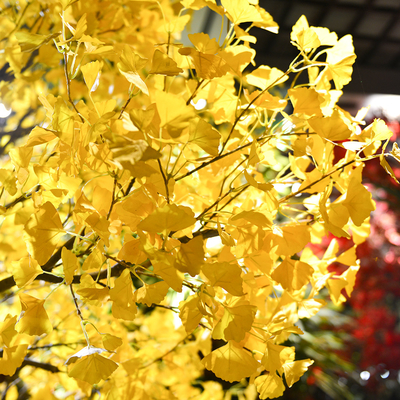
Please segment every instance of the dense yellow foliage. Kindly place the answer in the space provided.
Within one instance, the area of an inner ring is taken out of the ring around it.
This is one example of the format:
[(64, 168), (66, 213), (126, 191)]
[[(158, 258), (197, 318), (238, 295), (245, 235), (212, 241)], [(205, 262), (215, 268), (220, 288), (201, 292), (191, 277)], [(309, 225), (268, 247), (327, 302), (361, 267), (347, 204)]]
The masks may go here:
[[(240, 382), (229, 390), (243, 399), (274, 398), (298, 381), (313, 361), (296, 359), (294, 348), (283, 345), (291, 334), (303, 334), (296, 324), (301, 318), (312, 318), (325, 304), (319, 293), (326, 287), (335, 305), (351, 294), (359, 264), (354, 249), (369, 235), (369, 215), (375, 205), (362, 181), (364, 162), (373, 157), (392, 134), (381, 120), (363, 127), (364, 110), (354, 117), (336, 105), (343, 87), (350, 81), (355, 57), (351, 36), (339, 37), (325, 28), (311, 27), (303, 15), (294, 26), (290, 37), (299, 54), (286, 71), (261, 64), (249, 74), (246, 69), (255, 59), (253, 30), (265, 29), (276, 35), (279, 27), (256, 0), (222, 0), (222, 7), (214, 0), (150, 1), (4, 0), (0, 2), (0, 100), (14, 111), (2, 133), (2, 143), (8, 155), (0, 160), (0, 290), (5, 294), (0, 307), (0, 341), (3, 346), (0, 373), (6, 376), (0, 386), (10, 400), (27, 388), (33, 399), (66, 398), (143, 399), (221, 399), (224, 395), (220, 383), (202, 379), (205, 367), (224, 381)], [(226, 18), (220, 41), (201, 33), (188, 34), (192, 45), (186, 48), (180, 43), (181, 33), (189, 24), (194, 11), (206, 7)], [(330, 234), (353, 239), (354, 247), (340, 255), (334, 239), (321, 260), (307, 246)], [(349, 268), (337, 277), (327, 269), (337, 259)], [(343, 159), (333, 157), (336, 145), (347, 149)], [(296, 84), (299, 74), (308, 77), (308, 84)], [(381, 163), (391, 172), (382, 154)]]

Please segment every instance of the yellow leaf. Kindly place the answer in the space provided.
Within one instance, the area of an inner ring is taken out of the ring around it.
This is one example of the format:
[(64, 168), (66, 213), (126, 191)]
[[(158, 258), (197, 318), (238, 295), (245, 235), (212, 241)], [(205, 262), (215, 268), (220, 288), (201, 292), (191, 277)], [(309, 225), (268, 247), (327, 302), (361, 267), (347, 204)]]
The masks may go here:
[(246, 79), (249, 84), (257, 87), (263, 90), (265, 90), (282, 83), (286, 81), (289, 77), (284, 72), (276, 68), (271, 68), (268, 66), (262, 65), (256, 69), (246, 76)]
[(14, 196), (17, 192), (16, 179), (14, 171), (6, 169), (0, 169), (0, 182), (5, 190), (12, 196)]
[(274, 372), (270, 372), (270, 373), (257, 377), (254, 382), (256, 386), (257, 390), (260, 394), (260, 399), (275, 398), (282, 396), (285, 389), (282, 379)]
[(246, 22), (264, 22), (264, 21), (257, 9), (252, 5), (249, 4), (249, 0), (222, 0), (221, 3), (225, 9), (227, 13), (227, 17), (236, 25)]
[(21, 147), (15, 148), (10, 150), (9, 154), (11, 158), (14, 165), (23, 168), (27, 168), (29, 165), (33, 151), (32, 147), (22, 146)]
[(301, 378), (306, 371), (307, 371), (308, 367), (314, 363), (314, 361), (310, 359), (304, 359), (306, 360), (293, 361), (285, 363), (283, 366), (284, 371), (285, 375), (285, 379), (288, 386), (290, 387)]
[(12, 376), (16, 372), (17, 368), (21, 366), (27, 353), (28, 344), (22, 344), (10, 348), (6, 347), (3, 348), (3, 355), (0, 361), (0, 374), (5, 375)]
[(236, 264), (231, 264), (227, 262), (214, 262), (216, 263), (204, 264), (202, 270), (204, 274), (209, 280), (212, 286), (220, 286), (231, 294), (235, 296), (242, 296), (243, 294), (241, 271), (240, 267)]
[(133, 286), (131, 277), (129, 269), (125, 269), (120, 276), (116, 279), (114, 283), (114, 287), (109, 292), (111, 301), (113, 301), (112, 309), (113, 317), (126, 320), (133, 320), (134, 317), (137, 311), (137, 307), (134, 299), (133, 290)]
[(331, 116), (325, 117), (314, 117), (308, 120), (309, 124), (314, 131), (323, 138), (325, 138), (331, 141), (339, 141), (348, 139), (352, 133), (352, 131), (343, 119), (342, 114), (340, 114), (338, 110), (335, 110)]
[(106, 246), (109, 246), (109, 239), (110, 233), (109, 229), (110, 223), (105, 216), (100, 216), (98, 213), (94, 212), (88, 216), (85, 221), (101, 238), (104, 242)]
[(220, 47), (215, 38), (210, 38), (208, 34), (206, 33), (201, 32), (199, 33), (191, 34), (187, 34), (189, 39), (199, 52), (201, 52), (207, 54), (216, 54), (220, 49)]
[(17, 332), (15, 329), (15, 325), (17, 321), (17, 316), (12, 316), (8, 313), (7, 315), (2, 323), (0, 323), (0, 336), (4, 343), (7, 347), (11, 347), (15, 338), (17, 334)]
[(306, 299), (308, 300), (303, 300), (299, 302), (298, 303), (298, 315), (300, 319), (305, 318), (310, 318), (318, 313), (318, 312), (321, 308), (322, 307), (326, 305), (325, 301), (321, 299)]
[(148, 258), (146, 254), (142, 251), (141, 247), (141, 243), (139, 239), (134, 239), (126, 242), (123, 246), (118, 254), (118, 258), (127, 262), (134, 264), (139, 264), (143, 262)]
[(342, 89), (344, 85), (348, 84), (351, 80), (352, 71), (353, 71), (352, 65), (354, 64), (356, 57), (354, 54), (354, 48), (351, 35), (346, 35), (339, 40), (333, 47), (327, 50), (327, 57), (326, 61), (328, 64), (328, 75), (329, 79), (333, 79), (335, 85), (338, 90)]
[(123, 74), (128, 81), (140, 89), (144, 93), (149, 96), (149, 92), (146, 84), (140, 76), (138, 70), (142, 69), (147, 62), (147, 59), (143, 59), (138, 55), (134, 53), (130, 46), (125, 45), (121, 54), (119, 63), (117, 65), (121, 74)]
[(63, 269), (65, 278), (65, 283), (68, 285), (72, 283), (73, 277), (79, 266), (77, 258), (73, 252), (63, 247), (61, 253), (63, 265)]
[(106, 299), (109, 295), (109, 287), (103, 287), (97, 284), (89, 274), (84, 274), (80, 280), (79, 289), (75, 291), (81, 298), (83, 302), (91, 304), (98, 306), (103, 304)]
[(190, 126), (189, 143), (193, 143), (197, 145), (205, 151), (211, 155), (216, 156), (218, 155), (218, 149), (221, 136), (218, 131), (214, 128), (207, 122), (200, 118), (198, 119), (194, 119), (190, 122)]
[(323, 116), (320, 108), (322, 103), (324, 102), (324, 98), (319, 94), (318, 94), (314, 88), (297, 88), (288, 90), (289, 97), (294, 107), (294, 113), (303, 113), (309, 116)]
[(168, 260), (164, 260), (168, 262), (158, 261), (160, 262), (152, 261), (152, 263), (154, 268), (154, 272), (162, 278), (171, 288), (177, 292), (182, 292), (182, 286), (184, 275), (173, 266)]
[(141, 303), (145, 304), (150, 307), (154, 304), (159, 304), (165, 297), (169, 289), (169, 285), (164, 281), (160, 281), (150, 285), (145, 284), (135, 292), (136, 300), (137, 303)]
[(346, 271), (342, 273), (341, 277), (345, 279), (347, 281), (347, 285), (345, 287), (346, 292), (349, 297), (350, 297), (354, 287), (356, 279), (356, 275), (359, 269), (360, 269), (360, 265), (355, 265), (357, 266), (350, 266)]
[(253, 61), (256, 54), (254, 50), (249, 48), (244, 45), (238, 45), (236, 46), (230, 46), (226, 47), (223, 51), (219, 52), (219, 56), (223, 58), (231, 69), (234, 72), (238, 75), (241, 75), (244, 69)]
[(198, 295), (191, 295), (186, 300), (179, 302), (179, 309), (180, 311), (179, 316), (185, 329), (187, 333), (191, 333), (195, 329), (197, 328), (203, 316), (198, 307)]
[(201, 234), (186, 243), (182, 243), (180, 248), (176, 256), (175, 266), (179, 271), (188, 273), (193, 277), (199, 274), (201, 265), (203, 265), (204, 261), (204, 257), (203, 240)]
[(157, 233), (161, 232), (167, 234), (172, 231), (178, 231), (186, 228), (192, 225), (196, 222), (193, 211), (188, 207), (182, 206), (178, 206), (175, 204), (165, 204), (165, 205), (154, 210), (149, 216), (139, 223), (138, 228), (151, 233)]
[(212, 371), (217, 377), (230, 382), (238, 381), (255, 373), (260, 364), (252, 357), (251, 353), (245, 350), (231, 340), (225, 345), (215, 350), (205, 357), (202, 362), (207, 369)]
[(72, 364), (68, 371), (68, 376), (87, 382), (92, 385), (97, 384), (101, 379), (105, 380), (117, 369), (118, 365), (113, 361), (109, 359), (104, 357), (97, 353), (94, 353), (87, 356), (80, 358), (79, 360)]
[(300, 261), (296, 261), (289, 258), (285, 258), (277, 268), (272, 272), (271, 277), (276, 281), (285, 289), (289, 291), (302, 289), (301, 288), (309, 282), (314, 270), (309, 264)]
[(268, 340), (266, 350), (261, 362), (264, 366), (268, 372), (274, 373), (277, 371), (282, 374), (282, 365), (289, 360), (293, 360), (295, 355), (294, 347), (288, 347), (275, 344)]
[(100, 77), (101, 71), (103, 64), (103, 62), (96, 61), (88, 63), (81, 67), (81, 69), (85, 82), (90, 92), (92, 92), (96, 90), (98, 86), (98, 82)]
[(345, 200), (341, 203), (347, 208), (351, 218), (355, 225), (359, 226), (369, 217), (371, 212), (375, 210), (375, 203), (372, 199), (372, 195), (362, 184), (357, 182), (356, 178), (352, 178), (349, 183), (348, 189), (345, 196)]
[(56, 209), (50, 202), (47, 202), (40, 207), (36, 213), (32, 215), (25, 225), (24, 231), (25, 230), (27, 237), (27, 244), (28, 250), (31, 255), (40, 265), (44, 265), (49, 259), (60, 242), (61, 237), (65, 234), (60, 218)]
[(30, 257), (24, 257), (19, 261), (12, 261), (12, 271), (14, 279), (18, 287), (20, 288), (33, 282), (36, 277), (44, 271), (41, 268), (38, 264), (37, 261)]
[(44, 308), (44, 300), (40, 300), (27, 294), (21, 293), (19, 296), (21, 304), (22, 309), (20, 318), (16, 326), (16, 330), (20, 333), (25, 333), (32, 336), (35, 335), (39, 336), (43, 334), (47, 334), (51, 333), (53, 329), (52, 325)]
[(75, 113), (69, 109), (62, 98), (58, 97), (54, 107), (53, 122), (52, 121), (53, 127), (57, 132), (55, 133), (62, 141), (70, 146), (72, 146), (75, 137), (74, 132), (74, 121)]
[(256, 21), (253, 22), (253, 25), (271, 32), (277, 34), (279, 30), (279, 26), (278, 25), (273, 19), (271, 15), (261, 7), (256, 7), (262, 19), (262, 22)]
[(254, 321), (255, 314), (257, 309), (249, 304), (245, 304), (236, 306), (224, 308), (224, 314), (222, 318), (215, 327), (213, 331), (213, 339), (222, 339), (226, 341), (233, 340), (239, 342), (244, 339), (247, 332), (249, 332)]
[(83, 263), (82, 268), (84, 271), (96, 269), (94, 270), (100, 270), (100, 269), (103, 264), (105, 260), (105, 258), (101, 250), (97, 245), (94, 249), (85, 260)]
[(224, 76), (228, 72), (230, 68), (226, 62), (223, 58), (217, 55), (211, 54), (207, 54), (203, 53), (191, 48), (183, 48), (179, 50), (179, 54), (186, 56), (190, 56), (193, 60), (198, 77), (209, 80), (220, 77)]
[(266, 237), (266, 243), (272, 239), (272, 245), (277, 246), (277, 253), (284, 256), (290, 256), (304, 249), (305, 245), (310, 241), (310, 236), (309, 227), (305, 225), (288, 225), (282, 227), (274, 226), (272, 233)]
[(152, 67), (149, 73), (152, 74), (159, 74), (169, 76), (174, 76), (179, 74), (183, 72), (182, 68), (178, 68), (177, 63), (171, 58), (166, 54), (157, 49), (156, 49), (153, 55), (152, 63)]
[(32, 52), (40, 48), (42, 45), (46, 44), (53, 39), (58, 37), (60, 34), (60, 32), (47, 35), (41, 35), (28, 32), (20, 31), (15, 32), (15, 36), (17, 39), (22, 52)]
[(399, 163), (400, 161), (400, 150), (396, 142), (393, 143), (392, 151), (390, 153)]
[(109, 334), (105, 333), (107, 334), (102, 334), (102, 341), (105, 349), (106, 349), (109, 351), (113, 351), (115, 350), (123, 344), (123, 343), (122, 339), (116, 336)]
[(157, 108), (161, 121), (161, 127), (165, 128), (171, 136), (175, 138), (180, 136), (183, 130), (188, 127), (190, 121), (195, 115), (194, 108), (191, 106), (187, 106), (185, 101), (182, 97), (169, 93), (158, 91), (155, 97)]

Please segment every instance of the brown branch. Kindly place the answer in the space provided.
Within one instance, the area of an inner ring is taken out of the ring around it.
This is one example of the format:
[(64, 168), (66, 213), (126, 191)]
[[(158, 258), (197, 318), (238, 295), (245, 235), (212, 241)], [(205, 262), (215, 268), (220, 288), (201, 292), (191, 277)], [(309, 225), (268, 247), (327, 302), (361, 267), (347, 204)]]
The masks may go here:
[(30, 366), (48, 371), (52, 373), (57, 373), (62, 372), (58, 367), (48, 363), (38, 362), (26, 357), (23, 362), (20, 368), (18, 369), (22, 369), (25, 366)]
[(162, 177), (163, 178), (166, 191), (166, 199), (168, 204), (170, 203), (169, 194), (169, 190), (168, 186), (169, 178), (167, 178), (163, 171), (161, 163), (159, 159), (157, 159), (157, 160)]

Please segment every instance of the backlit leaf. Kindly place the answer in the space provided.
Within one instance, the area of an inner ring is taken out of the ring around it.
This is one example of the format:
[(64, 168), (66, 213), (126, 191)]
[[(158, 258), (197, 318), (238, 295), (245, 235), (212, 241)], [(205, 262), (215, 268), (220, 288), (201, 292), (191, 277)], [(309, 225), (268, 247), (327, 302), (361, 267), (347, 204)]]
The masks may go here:
[(232, 341), (230, 341), (225, 345), (215, 350), (205, 357), (202, 362), (207, 369), (212, 371), (217, 377), (230, 382), (238, 381), (253, 374), (259, 366), (259, 363), (253, 358), (251, 354)]

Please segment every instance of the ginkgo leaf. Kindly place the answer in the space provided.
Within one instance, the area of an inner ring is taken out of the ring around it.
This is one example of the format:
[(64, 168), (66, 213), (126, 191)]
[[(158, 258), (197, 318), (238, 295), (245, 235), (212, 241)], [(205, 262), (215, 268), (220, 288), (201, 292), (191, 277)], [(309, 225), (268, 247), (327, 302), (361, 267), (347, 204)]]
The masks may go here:
[(212, 371), (217, 377), (230, 382), (239, 381), (244, 378), (252, 375), (256, 371), (260, 364), (252, 357), (251, 353), (245, 350), (237, 344), (230, 340), (226, 345), (215, 350), (205, 357), (202, 362), (207, 369)]
[(158, 232), (162, 232), (166, 234), (172, 231), (178, 231), (186, 228), (192, 225), (196, 222), (193, 211), (188, 207), (182, 206), (178, 206), (175, 204), (165, 204), (164, 206), (156, 209), (147, 217), (143, 221), (139, 223), (138, 228), (145, 231), (157, 233)]
[(120, 338), (116, 336), (106, 333), (107, 334), (102, 334), (102, 341), (105, 349), (109, 351), (113, 351), (115, 350), (123, 344), (123, 340)]
[(203, 265), (204, 261), (204, 257), (203, 240), (201, 234), (188, 242), (182, 244), (176, 256), (175, 268), (182, 272), (187, 272), (193, 277), (199, 274), (201, 265)]
[(85, 271), (94, 269), (99, 270), (103, 264), (105, 260), (105, 258), (101, 250), (98, 246), (96, 246), (85, 260), (82, 265), (82, 269)]
[(198, 305), (198, 299), (197, 295), (191, 295), (186, 300), (179, 302), (179, 316), (185, 329), (187, 333), (191, 333), (199, 324), (203, 315), (199, 310)]
[(142, 69), (146, 64), (147, 60), (142, 58), (138, 55), (134, 53), (130, 46), (125, 45), (121, 54), (119, 63), (118, 64), (119, 71), (122, 73), (129, 82), (137, 87), (144, 93), (149, 96), (149, 92), (146, 84), (140, 76), (138, 71)]
[(257, 87), (263, 90), (282, 83), (286, 81), (289, 77), (284, 72), (274, 67), (274, 69), (268, 66), (262, 65), (259, 67), (250, 73), (251, 74), (246, 75), (246, 79), (249, 84)]
[(199, 32), (199, 33), (192, 34), (188, 34), (189, 39), (199, 52), (201, 52), (207, 54), (216, 54), (220, 49), (220, 47), (215, 38), (211, 38), (208, 34), (203, 32)]
[(68, 108), (63, 99), (59, 97), (56, 102), (54, 108), (53, 119), (52, 123), (55, 130), (56, 130), (55, 135), (57, 136), (64, 142), (70, 146), (72, 146), (74, 139), (74, 125), (75, 113)]
[(281, 378), (274, 372), (270, 372), (270, 373), (262, 375), (256, 378), (254, 382), (258, 391), (260, 395), (260, 399), (275, 398), (282, 396), (283, 392), (285, 391), (285, 387)]
[(252, 5), (249, 4), (249, 0), (222, 0), (221, 3), (225, 9), (227, 13), (228, 18), (236, 25), (246, 22), (264, 22), (264, 21), (257, 9)]
[(183, 273), (177, 270), (171, 263), (167, 262), (157, 262), (153, 261), (152, 263), (154, 268), (154, 272), (162, 278), (171, 288), (177, 292), (182, 292), (182, 285), (184, 277)]
[(246, 333), (250, 331), (253, 323), (256, 311), (256, 308), (248, 304), (245, 304), (232, 307), (225, 307), (224, 314), (222, 318), (215, 327), (213, 331), (213, 339), (222, 339), (226, 341), (232, 340), (239, 342), (244, 339)]
[(282, 227), (274, 226), (273, 229), (272, 234), (266, 237), (266, 242), (272, 239), (272, 245), (277, 247), (278, 254), (283, 255), (290, 256), (304, 249), (305, 245), (309, 242), (310, 236), (309, 230), (308, 226), (304, 225), (288, 225)]
[(44, 308), (44, 304), (45, 300), (40, 300), (22, 292), (19, 296), (21, 304), (22, 309), (19, 321), (16, 325), (16, 330), (20, 333), (25, 333), (32, 336), (35, 335), (39, 336), (43, 334), (48, 334), (52, 332), (53, 328), (48, 316)]
[(12, 196), (16, 194), (17, 192), (16, 179), (14, 171), (5, 169), (0, 169), (0, 182), (5, 190)]
[(390, 153), (399, 163), (400, 161), (400, 150), (396, 142), (393, 143), (392, 151)]
[(183, 70), (177, 66), (176, 62), (166, 54), (162, 52), (158, 49), (156, 49), (153, 55), (152, 63), (152, 67), (149, 73), (152, 74), (159, 74), (169, 76), (175, 76), (183, 72)]
[(8, 313), (7, 315), (2, 323), (0, 323), (0, 336), (4, 343), (7, 347), (11, 347), (17, 334), (17, 332), (15, 329), (15, 325), (17, 321), (17, 316), (12, 316)]
[(17, 39), (22, 52), (32, 52), (38, 49), (43, 45), (56, 38), (60, 35), (60, 32), (55, 33), (47, 35), (42, 35), (28, 32), (20, 31), (15, 32), (15, 36)]
[(69, 357), (68, 358), (65, 362), (64, 364), (67, 365), (73, 364), (81, 358), (94, 354), (100, 354), (107, 351), (106, 349), (94, 347), (89, 345), (83, 348)]
[(306, 371), (307, 371), (308, 367), (314, 363), (314, 361), (310, 359), (304, 359), (306, 360), (302, 360), (287, 362), (283, 365), (283, 367), (285, 375), (285, 379), (288, 386), (290, 387), (301, 378)]
[(349, 182), (349, 186), (346, 194), (345, 199), (342, 203), (347, 209), (349, 213), (351, 218), (355, 225), (359, 226), (369, 217), (371, 212), (375, 210), (375, 203), (372, 199), (372, 195), (362, 184), (355, 181), (355, 177)]
[(199, 77), (203, 79), (212, 79), (224, 76), (228, 72), (230, 68), (224, 59), (218, 55), (210, 54), (203, 53), (191, 48), (183, 48), (178, 51), (182, 55), (191, 57), (195, 66), (196, 72)]
[(16, 370), (21, 366), (27, 353), (28, 344), (21, 344), (16, 346), (10, 347), (3, 347), (3, 354), (0, 360), (0, 374), (5, 375), (11, 376), (15, 374)]
[(173, 137), (179, 137), (184, 129), (188, 127), (190, 121), (195, 115), (194, 108), (191, 106), (187, 106), (185, 101), (182, 97), (169, 93), (157, 91), (155, 97), (158, 113), (161, 120), (161, 126), (167, 129), (169, 134)]
[(38, 211), (32, 215), (25, 225), (24, 229), (27, 236), (27, 244), (28, 250), (31, 255), (40, 265), (44, 265), (49, 259), (60, 242), (61, 237), (65, 234), (60, 218), (56, 209), (50, 202), (47, 202), (39, 207)]
[(243, 294), (241, 271), (240, 267), (236, 264), (231, 264), (227, 262), (220, 263), (216, 262), (217, 263), (204, 264), (202, 268), (203, 273), (209, 279), (211, 286), (219, 286), (223, 288), (230, 293), (235, 296), (242, 296)]
[(17, 261), (12, 261), (12, 271), (14, 279), (18, 287), (20, 288), (31, 283), (37, 276), (43, 272), (37, 261), (31, 257), (24, 257)]
[(153, 304), (158, 304), (165, 298), (170, 286), (166, 282), (162, 281), (161, 282), (157, 282), (151, 285), (145, 284), (135, 292), (136, 300), (137, 303), (141, 303), (146, 304), (149, 308)]
[(86, 218), (85, 222), (99, 235), (106, 245), (107, 246), (109, 246), (109, 239), (110, 233), (109, 229), (110, 223), (105, 216), (100, 216), (97, 212), (93, 212)]
[(109, 292), (111, 301), (113, 301), (112, 311), (114, 316), (121, 319), (128, 320), (133, 320), (134, 317), (137, 311), (137, 307), (134, 299), (133, 290), (133, 286), (132, 281), (129, 270), (125, 269), (119, 277), (115, 280), (113, 289), (112, 287)]
[(309, 125), (311, 126), (314, 131), (318, 133), (318, 135), (331, 141), (338, 141), (345, 140), (349, 138), (352, 132), (348, 125), (346, 124), (338, 110), (335, 110), (331, 116), (325, 117), (314, 117), (308, 120)]
[(342, 89), (344, 85), (348, 84), (351, 80), (352, 71), (353, 71), (352, 65), (354, 64), (356, 57), (354, 54), (353, 40), (351, 35), (345, 35), (331, 48), (327, 50), (327, 66), (330, 78), (334, 80), (335, 85), (338, 90)]
[(301, 261), (296, 261), (289, 258), (285, 258), (277, 268), (272, 272), (271, 277), (276, 281), (285, 289), (289, 291), (302, 289), (301, 288), (309, 282), (314, 270), (310, 265)]
[(134, 239), (126, 242), (123, 246), (118, 254), (118, 258), (127, 262), (134, 264), (139, 264), (145, 261), (149, 257), (141, 250), (141, 241), (138, 239)]
[(65, 278), (65, 283), (68, 285), (72, 283), (73, 277), (79, 266), (77, 258), (73, 252), (63, 247), (61, 253), (63, 265), (63, 269)]
[(80, 358), (79, 360), (72, 364), (68, 371), (68, 376), (76, 378), (83, 381), (87, 382), (92, 385), (97, 384), (101, 379), (105, 380), (118, 368), (118, 364), (111, 360), (102, 356), (96, 352), (87, 356)]
[(321, 308), (326, 305), (325, 301), (321, 299), (305, 299), (307, 300), (303, 300), (298, 303), (298, 315), (300, 319), (305, 318), (311, 318), (312, 316), (316, 315)]
[(218, 131), (214, 128), (208, 123), (201, 118), (195, 120), (195, 119), (190, 122), (190, 125), (189, 143), (193, 143), (197, 145), (205, 151), (210, 154), (214, 156), (218, 156), (218, 149), (221, 136)]
[(288, 93), (291, 101), (294, 106), (294, 113), (303, 113), (310, 116), (322, 116), (320, 105), (324, 102), (324, 98), (319, 94), (318, 94), (314, 88), (296, 88), (288, 90)]
[(85, 82), (90, 92), (91, 92), (95, 91), (98, 85), (98, 81), (100, 77), (101, 70), (103, 65), (103, 63), (98, 61), (94, 61), (86, 64), (80, 68), (82, 72)]
[(288, 347), (280, 345), (275, 344), (268, 340), (266, 350), (261, 362), (266, 369), (268, 371), (273, 373), (277, 371), (282, 374), (282, 365), (289, 360), (294, 360), (295, 355), (294, 347)]

